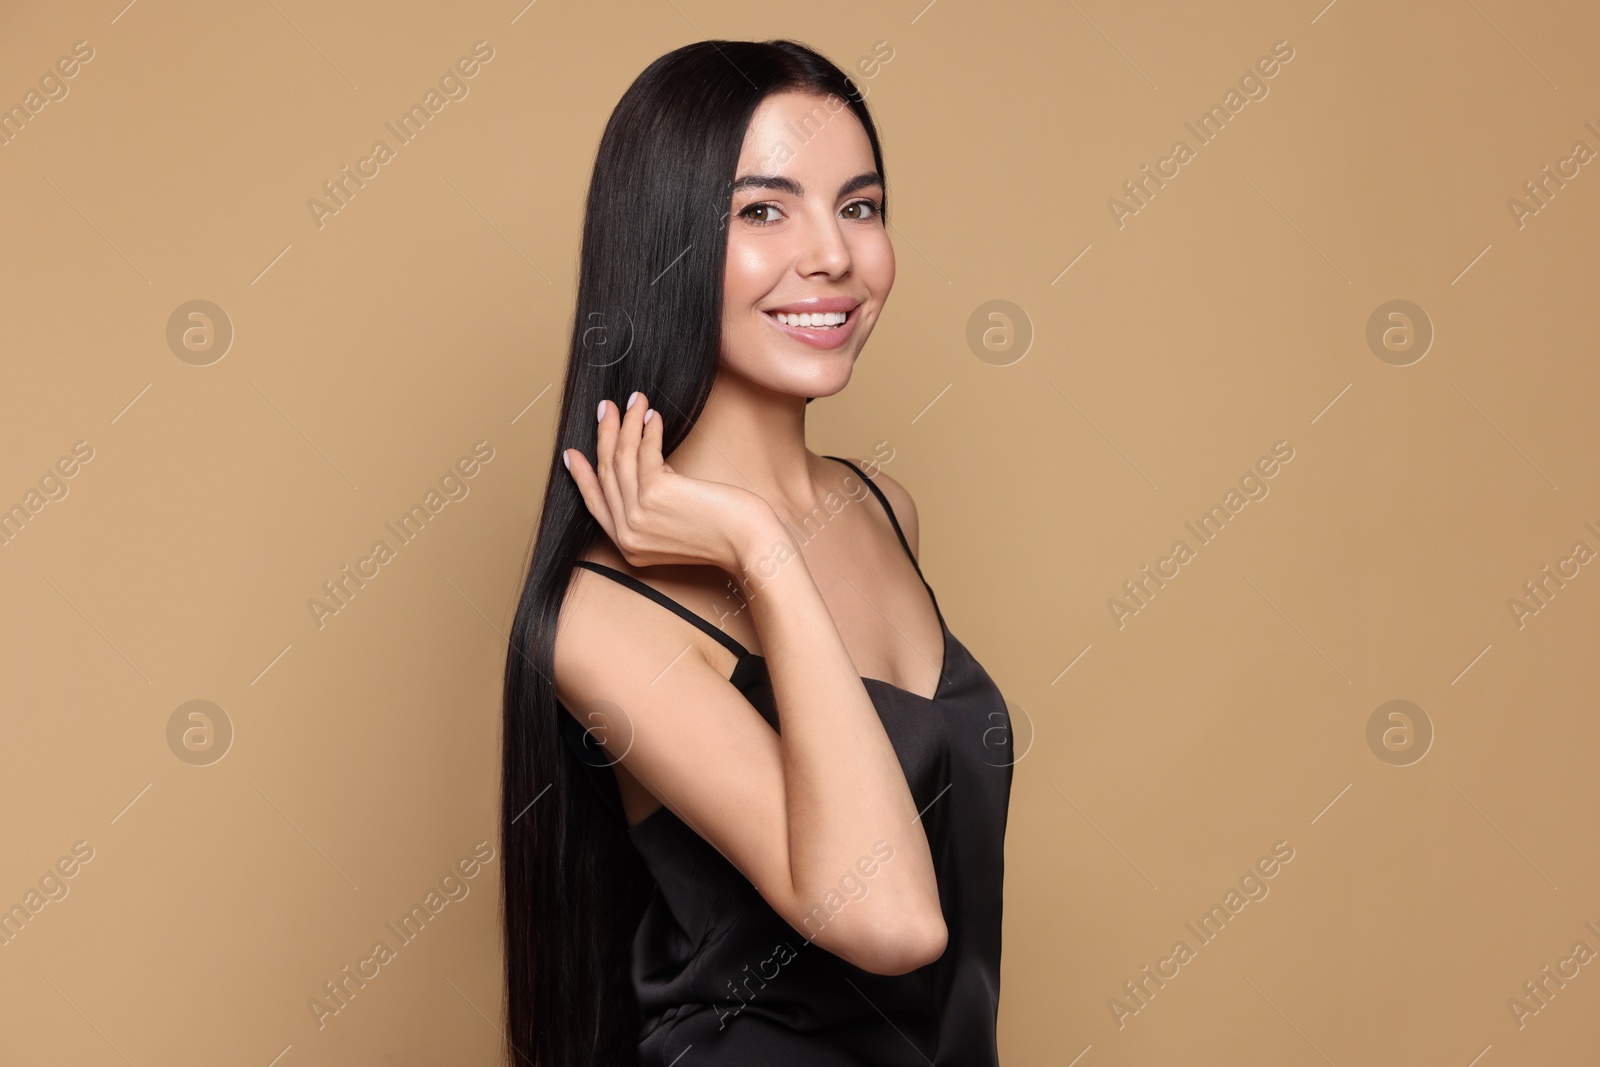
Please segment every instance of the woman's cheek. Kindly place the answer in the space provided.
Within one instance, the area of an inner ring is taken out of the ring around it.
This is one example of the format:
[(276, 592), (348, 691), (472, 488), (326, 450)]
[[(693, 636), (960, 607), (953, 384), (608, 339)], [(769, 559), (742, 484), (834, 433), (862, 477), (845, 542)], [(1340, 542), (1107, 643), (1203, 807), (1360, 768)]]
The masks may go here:
[(860, 277), (880, 300), (886, 298), (895, 280), (896, 270), (894, 251), (886, 232), (881, 232), (863, 241), (852, 251)]
[(730, 241), (725, 273), (727, 278), (726, 293), (730, 303), (754, 304), (766, 295), (776, 284), (775, 270), (769, 260), (773, 258), (771, 249), (758, 248), (753, 242)]

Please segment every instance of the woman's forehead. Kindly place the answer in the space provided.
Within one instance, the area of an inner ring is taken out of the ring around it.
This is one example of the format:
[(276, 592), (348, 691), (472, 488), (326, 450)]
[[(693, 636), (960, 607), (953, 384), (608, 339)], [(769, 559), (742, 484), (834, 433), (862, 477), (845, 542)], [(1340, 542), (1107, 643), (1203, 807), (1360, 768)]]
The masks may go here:
[(825, 177), (836, 171), (853, 173), (873, 169), (872, 147), (859, 120), (841, 97), (807, 92), (787, 91), (766, 96), (753, 114), (742, 146), (736, 178), (749, 174), (781, 174), (812, 173)]

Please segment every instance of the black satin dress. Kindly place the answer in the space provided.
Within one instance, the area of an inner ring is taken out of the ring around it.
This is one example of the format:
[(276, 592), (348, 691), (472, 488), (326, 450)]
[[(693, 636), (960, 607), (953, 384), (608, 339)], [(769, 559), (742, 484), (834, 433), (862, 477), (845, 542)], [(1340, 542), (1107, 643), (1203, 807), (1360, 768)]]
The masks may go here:
[[(639, 1041), (641, 1067), (929, 1067), (995, 1067), (1002, 918), (1003, 847), (1014, 758), (1009, 710), (993, 679), (948, 629), (930, 585), (923, 579), (944, 633), (944, 658), (936, 694), (930, 699), (876, 679), (862, 678), (906, 776), (930, 844), (949, 941), (941, 958), (905, 975), (885, 976), (862, 970), (809, 941), (780, 917), (732, 863), (663, 806), (628, 831), (657, 886), (634, 938), (632, 976), (643, 1020)], [(765, 659), (653, 587), (603, 564), (579, 563), (634, 589), (698, 626), (740, 657), (730, 680), (774, 728), (780, 725)], [(568, 747), (589, 773), (609, 776), (572, 715), (562, 712)], [(883, 492), (850, 461), (828, 456), (855, 469), (884, 507), (920, 578), (921, 572)], [(617, 804), (614, 780), (601, 794)], [(832, 906), (850, 906), (843, 893)], [(870, 876), (857, 879), (870, 892)]]

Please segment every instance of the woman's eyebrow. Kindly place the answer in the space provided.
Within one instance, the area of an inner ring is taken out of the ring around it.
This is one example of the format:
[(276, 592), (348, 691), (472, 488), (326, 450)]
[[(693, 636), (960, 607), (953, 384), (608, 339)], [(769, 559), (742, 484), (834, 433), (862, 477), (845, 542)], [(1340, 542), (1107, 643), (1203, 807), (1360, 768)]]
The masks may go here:
[[(801, 184), (790, 178), (781, 175), (743, 175), (733, 183), (730, 192), (735, 193), (747, 189), (769, 189), (787, 193), (797, 197), (804, 197), (804, 190)], [(843, 183), (838, 192), (839, 197), (866, 187), (882, 184), (881, 176), (876, 172), (868, 172), (856, 176)]]

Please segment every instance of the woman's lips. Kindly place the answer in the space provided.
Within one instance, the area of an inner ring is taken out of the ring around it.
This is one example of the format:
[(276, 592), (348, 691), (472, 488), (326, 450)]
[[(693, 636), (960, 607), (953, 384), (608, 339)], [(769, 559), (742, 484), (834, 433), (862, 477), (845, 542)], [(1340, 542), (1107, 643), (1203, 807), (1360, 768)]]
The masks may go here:
[(803, 343), (818, 349), (833, 349), (844, 345), (852, 335), (860, 310), (859, 306), (849, 312), (845, 322), (835, 327), (814, 327), (792, 326), (782, 323), (772, 312), (763, 312), (763, 316), (774, 328)]

